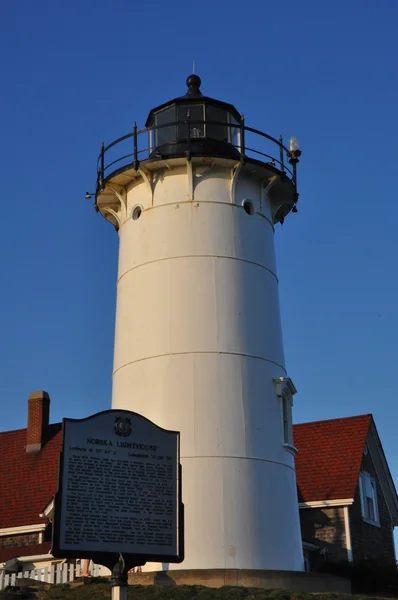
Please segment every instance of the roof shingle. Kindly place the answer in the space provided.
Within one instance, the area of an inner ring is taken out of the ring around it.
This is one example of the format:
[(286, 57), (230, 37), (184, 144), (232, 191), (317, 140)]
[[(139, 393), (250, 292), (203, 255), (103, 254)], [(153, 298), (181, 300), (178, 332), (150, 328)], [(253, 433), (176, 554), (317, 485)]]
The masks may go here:
[(367, 414), (359, 416), (298, 424), (293, 426), (294, 444), (298, 450), (295, 460), (299, 502), (307, 502), (353, 498), (357, 486), (364, 447), (373, 415)]
[(25, 452), (26, 438), (26, 429), (4, 432), (0, 433), (0, 528), (7, 528), (25, 525), (30, 525), (47, 522), (45, 518), (38, 517), (46, 505), (50, 502), (56, 491), (58, 474), (58, 458), (61, 445), (61, 424), (48, 425), (46, 433), (46, 439), (41, 451), (29, 453)]

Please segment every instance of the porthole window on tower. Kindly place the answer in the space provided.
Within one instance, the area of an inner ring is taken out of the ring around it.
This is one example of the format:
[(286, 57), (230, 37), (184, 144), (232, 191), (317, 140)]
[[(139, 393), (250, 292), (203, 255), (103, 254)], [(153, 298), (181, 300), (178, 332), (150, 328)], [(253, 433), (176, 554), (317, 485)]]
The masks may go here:
[(244, 209), (247, 214), (252, 215), (256, 213), (254, 204), (251, 200), (247, 199), (245, 199), (242, 203), (242, 205)]
[(142, 213), (142, 207), (139, 205), (138, 205), (134, 207), (132, 211), (132, 219), (135, 220), (139, 219)]

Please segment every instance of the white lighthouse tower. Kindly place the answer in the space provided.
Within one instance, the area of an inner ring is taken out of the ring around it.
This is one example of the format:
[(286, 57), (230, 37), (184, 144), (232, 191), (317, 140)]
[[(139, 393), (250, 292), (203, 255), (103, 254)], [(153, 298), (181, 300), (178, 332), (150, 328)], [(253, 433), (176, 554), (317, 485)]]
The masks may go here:
[(185, 515), (185, 561), (176, 565), (147, 565), (146, 569), (256, 569), (303, 570), (292, 434), (292, 400), (295, 389), (286, 372), (281, 330), (274, 246), (274, 228), (292, 210), (296, 212), (296, 165), (300, 151), (293, 137), (289, 147), (261, 131), (246, 127), (242, 115), (231, 105), (202, 95), (198, 75), (187, 78), (188, 93), (151, 110), (144, 130), (134, 130), (100, 151), (95, 208), (118, 229), (120, 240), (118, 274), (112, 408), (136, 411), (162, 427), (180, 431)]

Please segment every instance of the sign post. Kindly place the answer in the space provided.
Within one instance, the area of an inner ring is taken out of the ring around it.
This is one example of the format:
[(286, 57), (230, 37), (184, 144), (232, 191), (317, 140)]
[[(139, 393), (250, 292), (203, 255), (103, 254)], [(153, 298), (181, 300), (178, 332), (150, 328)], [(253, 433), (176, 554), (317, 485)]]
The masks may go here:
[(179, 461), (179, 433), (163, 429), (139, 414), (119, 409), (101, 412), (81, 420), (63, 419), (63, 441), (60, 457), (58, 490), (55, 497), (52, 549), (53, 556), (59, 558), (87, 558), (110, 569), (113, 600), (126, 600), (128, 570), (136, 566), (141, 566), (148, 562), (181, 562), (184, 557), (184, 517), (181, 496), (181, 467)]

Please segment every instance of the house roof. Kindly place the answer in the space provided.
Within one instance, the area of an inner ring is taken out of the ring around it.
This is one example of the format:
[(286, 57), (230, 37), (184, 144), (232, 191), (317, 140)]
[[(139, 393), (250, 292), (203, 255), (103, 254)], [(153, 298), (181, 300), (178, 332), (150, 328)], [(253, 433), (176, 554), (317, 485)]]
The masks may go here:
[(365, 445), (370, 426), (373, 420), (372, 414), (321, 421), (293, 425), (294, 446), (299, 450), (295, 458), (299, 502), (308, 502), (354, 498)]
[(17, 430), (0, 433), (0, 529), (44, 523), (48, 520), (39, 516), (56, 491), (58, 474), (58, 458), (61, 445), (61, 423), (47, 426), (43, 448), (38, 452), (26, 453), (26, 429)]

